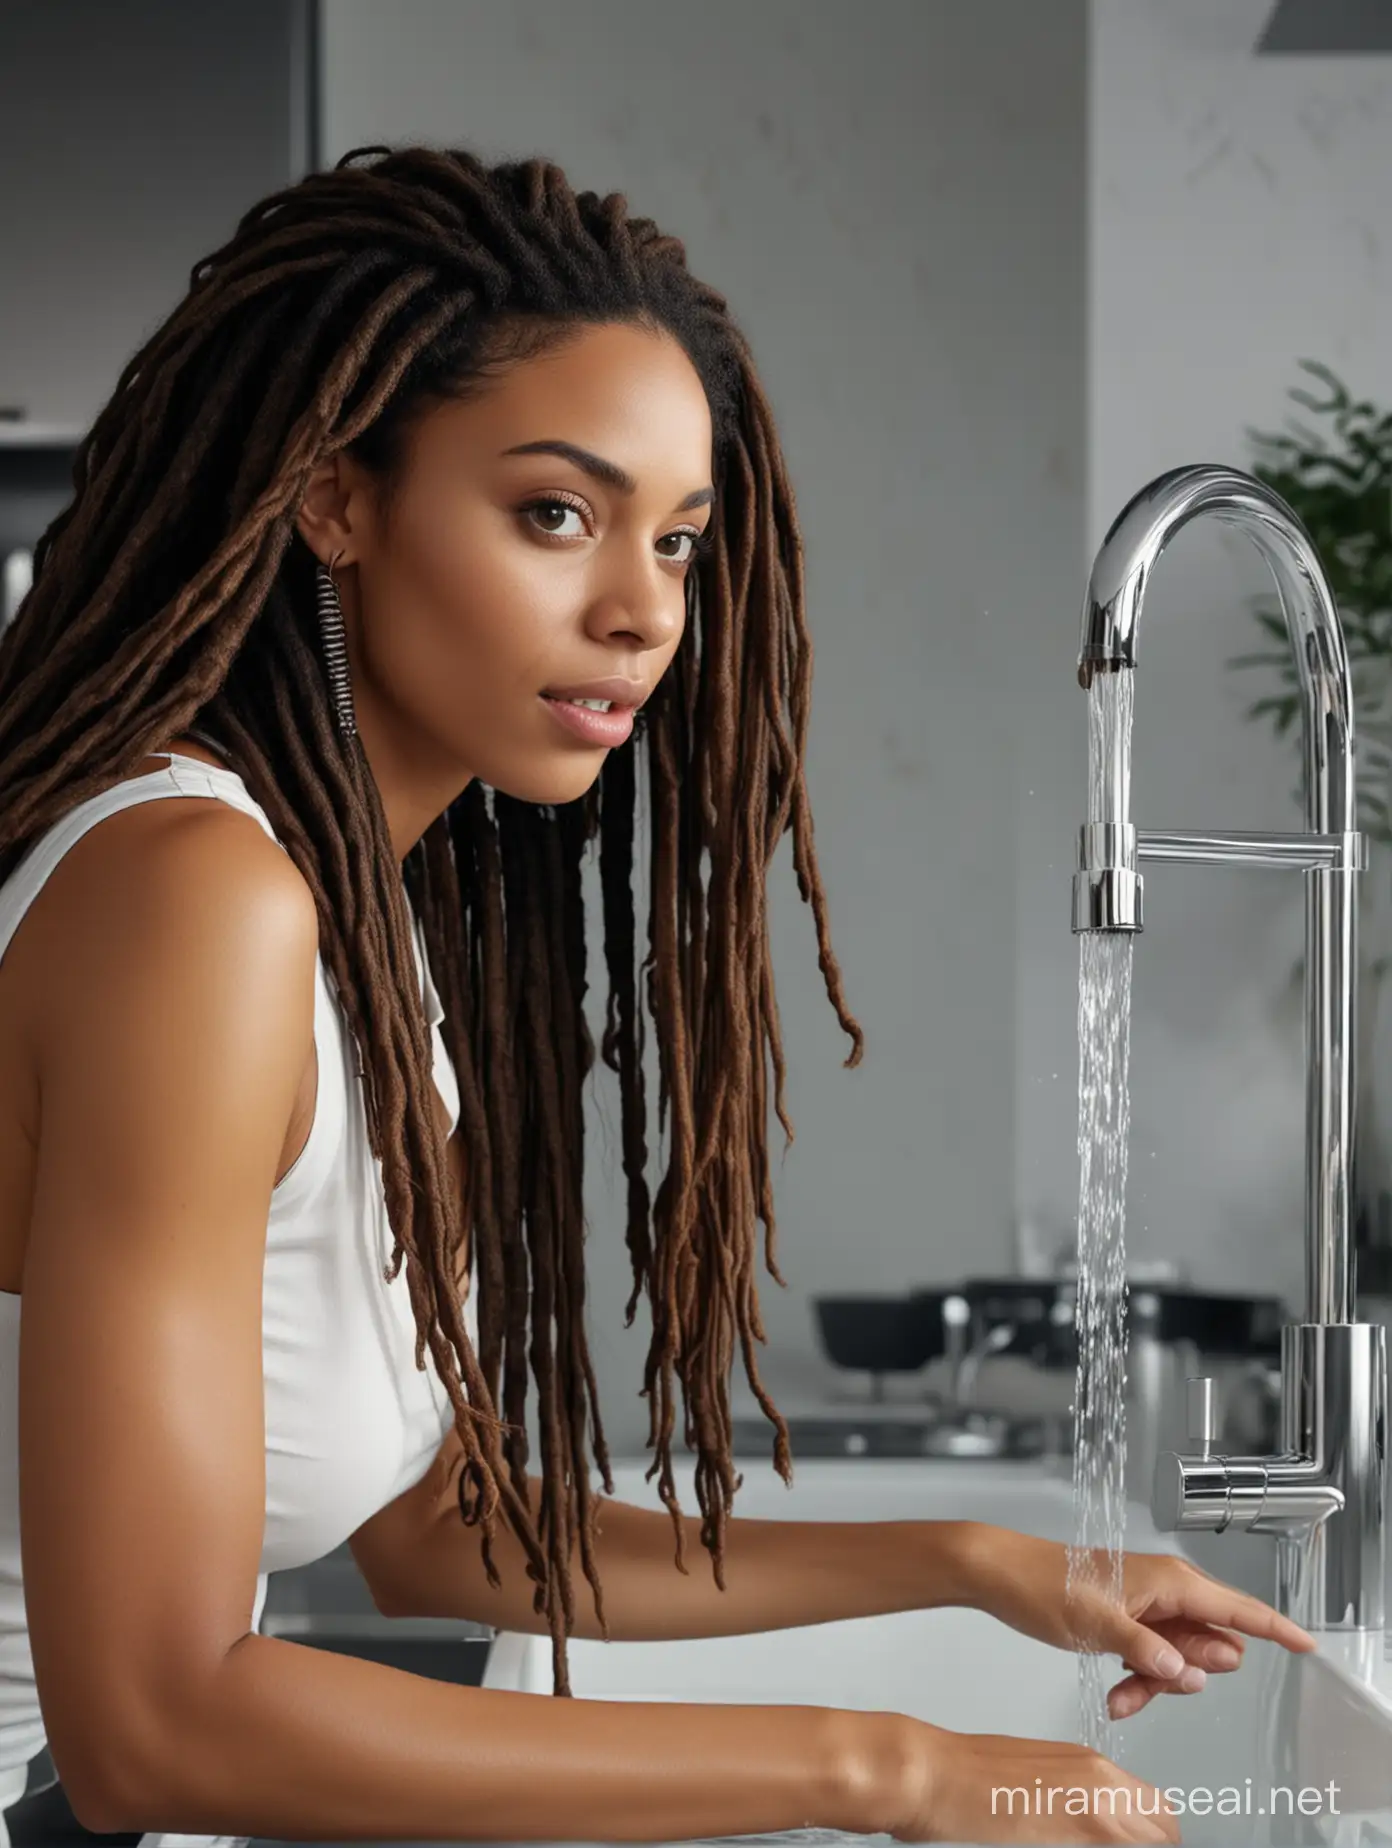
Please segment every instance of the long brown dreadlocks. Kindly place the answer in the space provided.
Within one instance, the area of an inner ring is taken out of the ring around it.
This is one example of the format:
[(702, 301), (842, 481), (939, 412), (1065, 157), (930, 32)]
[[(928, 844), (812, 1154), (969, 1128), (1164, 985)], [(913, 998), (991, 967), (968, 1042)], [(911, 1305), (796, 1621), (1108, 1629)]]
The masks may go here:
[[(679, 1380), (706, 1550), (722, 1587), (724, 1531), (735, 1492), (728, 1386), (736, 1340), (788, 1480), (788, 1430), (759, 1378), (755, 1248), (779, 1283), (767, 1138), (770, 1104), (791, 1140), (765, 908), (765, 871), (789, 830), (800, 893), (813, 912), (825, 987), (858, 1063), (862, 1044), (831, 948), (804, 776), (811, 665), (795, 504), (767, 400), (723, 297), (688, 273), (683, 245), (613, 195), (575, 192), (547, 159), (486, 165), (468, 151), (371, 147), (259, 202), (228, 242), (193, 268), (187, 296), (130, 361), (75, 457), (73, 499), (37, 543), (33, 585), (0, 644), (0, 879), (68, 808), (129, 773), (149, 751), (194, 725), (219, 739), (315, 894), (323, 955), (359, 1053), (369, 1143), (381, 1164), (396, 1276), (404, 1260), (422, 1369), (427, 1345), (452, 1403), (465, 1458), (458, 1491), (463, 1520), (480, 1525), (489, 1580), (500, 1582), (489, 1547), (500, 1508), (521, 1540), (552, 1639), (556, 1692), (566, 1693), (575, 1545), (603, 1624), (586, 1435), (609, 1494), (613, 1487), (585, 1327), (582, 1089), (595, 1052), (586, 1024), (582, 860), (598, 837), (609, 995), (600, 1055), (619, 1077), (633, 1312), (646, 1293), (653, 1329), (645, 1373), (653, 1464), (685, 1567), (671, 1452)], [(712, 413), (717, 491), (714, 551), (689, 574), (684, 640), (635, 733), (579, 802), (538, 807), (471, 784), (399, 864), (362, 746), (338, 735), (315, 627), (312, 558), (294, 522), (315, 465), (348, 448), (391, 486), (414, 418), (434, 402), (476, 394), (499, 368), (547, 351), (583, 327), (617, 321), (676, 336), (703, 380)], [(431, 1052), (411, 948), (411, 910), (421, 918), (459, 1084), (465, 1184), (457, 1201), (433, 1109)], [(665, 1174), (650, 1196), (642, 988), (658, 1055), (658, 1129), (668, 1142)], [(639, 962), (633, 837), (643, 778), (652, 822), (646, 956)], [(480, 1341), (476, 1356), (464, 1330), (455, 1264), (467, 1231), (476, 1254)], [(532, 1511), (526, 1473), (529, 1346), (542, 1455), (540, 1506)]]

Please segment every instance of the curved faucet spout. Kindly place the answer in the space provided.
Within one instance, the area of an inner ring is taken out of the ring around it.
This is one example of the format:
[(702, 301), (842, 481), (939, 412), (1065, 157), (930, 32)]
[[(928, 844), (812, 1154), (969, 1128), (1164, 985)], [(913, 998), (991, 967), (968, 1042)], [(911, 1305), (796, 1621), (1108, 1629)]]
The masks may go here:
[[(1309, 536), (1289, 505), (1258, 479), (1226, 467), (1196, 464), (1163, 474), (1132, 498), (1111, 527), (1094, 563), (1084, 607), (1077, 675), (1086, 688), (1098, 673), (1134, 671), (1141, 610), (1152, 572), (1169, 541), (1190, 521), (1205, 514), (1237, 527), (1251, 539), (1272, 570), (1295, 656), (1303, 700), (1307, 834), (1320, 835), (1327, 861), (1290, 853), (1288, 863), (1302, 865), (1306, 879), (1307, 1171), (1306, 1181), (1308, 1318), (1318, 1324), (1352, 1320), (1354, 1293), (1350, 1187), (1355, 1127), (1356, 877), (1364, 861), (1364, 841), (1357, 831), (1352, 684), (1342, 629), (1324, 572)], [(1147, 837), (1131, 824), (1127, 727), (1113, 723), (1094, 727), (1094, 749), (1099, 755), (1088, 822), (1080, 831), (1079, 870), (1074, 882), (1074, 932), (1141, 929), (1141, 890), (1137, 861), (1146, 857)], [(1163, 857), (1275, 863), (1307, 837), (1166, 835)]]
[[(1310, 537), (1289, 505), (1257, 478), (1221, 465), (1188, 465), (1163, 474), (1139, 492), (1117, 516), (1096, 556), (1083, 608), (1077, 679), (1086, 690), (1097, 672), (1135, 667), (1139, 618), (1153, 571), (1170, 540), (1192, 520), (1205, 514), (1243, 531), (1261, 552), (1275, 580), (1297, 666), (1305, 716), (1304, 735), (1308, 828), (1316, 833), (1343, 833), (1356, 828), (1351, 682), (1344, 639), (1331, 592)], [(1089, 819), (1129, 823), (1129, 814), (1113, 813)]]

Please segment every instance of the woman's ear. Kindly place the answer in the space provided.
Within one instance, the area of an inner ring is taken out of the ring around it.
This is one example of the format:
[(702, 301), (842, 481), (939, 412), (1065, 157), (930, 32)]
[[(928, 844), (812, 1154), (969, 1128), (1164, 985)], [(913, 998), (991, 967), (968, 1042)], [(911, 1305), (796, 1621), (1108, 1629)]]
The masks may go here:
[(361, 535), (357, 528), (361, 525), (365, 505), (357, 470), (349, 458), (340, 452), (319, 463), (313, 472), (296, 518), (297, 530), (319, 561), (327, 566), (336, 556), (341, 564), (356, 563)]

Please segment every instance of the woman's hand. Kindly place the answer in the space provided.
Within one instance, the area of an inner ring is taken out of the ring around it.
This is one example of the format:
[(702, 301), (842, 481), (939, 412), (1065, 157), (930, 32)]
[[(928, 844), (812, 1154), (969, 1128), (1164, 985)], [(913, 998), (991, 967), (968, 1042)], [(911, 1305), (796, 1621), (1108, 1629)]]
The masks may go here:
[(959, 1733), (894, 1714), (856, 1715), (872, 1729), (859, 1759), (859, 1782), (866, 1800), (852, 1804), (847, 1820), (855, 1833), (889, 1833), (900, 1841), (975, 1843), (1177, 1843), (1183, 1838), (1161, 1790), (1079, 1744), (989, 1734)]
[(1139, 1712), (1156, 1693), (1193, 1693), (1204, 1687), (1207, 1672), (1230, 1672), (1243, 1662), (1244, 1634), (1270, 1640), (1301, 1654), (1317, 1647), (1313, 1636), (1261, 1600), (1223, 1583), (1182, 1557), (1170, 1554), (1124, 1553), (1121, 1603), (1111, 1599), (1109, 1560), (1099, 1549), (1093, 1572), (1080, 1572), (1067, 1587), (1067, 1546), (982, 1523), (972, 1533), (969, 1549), (970, 1602), (1026, 1635), (1062, 1648), (1117, 1654), (1130, 1673), (1110, 1690), (1108, 1708), (1114, 1720)]

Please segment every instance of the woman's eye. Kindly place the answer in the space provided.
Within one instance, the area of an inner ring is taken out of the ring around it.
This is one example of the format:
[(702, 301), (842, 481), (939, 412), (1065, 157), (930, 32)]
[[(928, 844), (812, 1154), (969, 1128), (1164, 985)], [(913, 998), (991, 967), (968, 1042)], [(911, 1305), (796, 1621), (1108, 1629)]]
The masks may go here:
[(689, 550), (677, 562), (684, 564), (694, 563), (696, 559), (712, 549), (714, 542), (710, 535), (696, 529), (683, 529), (667, 535), (662, 543), (672, 539), (689, 541)]
[[(578, 505), (552, 497), (534, 499), (518, 510), (547, 538), (566, 539), (582, 535), (561, 531), (551, 526), (538, 526), (533, 516), (540, 512), (564, 516), (572, 515), (586, 525), (583, 515)], [(665, 545), (672, 541), (688, 541), (689, 549), (682, 557), (667, 551), (663, 556), (682, 565), (692, 564), (699, 557), (713, 549), (714, 539), (710, 532), (686, 527), (667, 534), (657, 543)]]
[[(520, 511), (529, 516), (539, 509), (551, 510), (564, 515), (569, 514), (581, 519), (580, 510), (570, 503), (552, 499), (538, 499), (525, 505)], [(547, 528), (540, 529), (549, 537), (571, 537), (576, 535), (564, 533), (559, 533)]]

